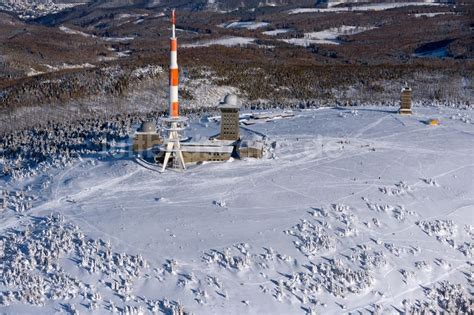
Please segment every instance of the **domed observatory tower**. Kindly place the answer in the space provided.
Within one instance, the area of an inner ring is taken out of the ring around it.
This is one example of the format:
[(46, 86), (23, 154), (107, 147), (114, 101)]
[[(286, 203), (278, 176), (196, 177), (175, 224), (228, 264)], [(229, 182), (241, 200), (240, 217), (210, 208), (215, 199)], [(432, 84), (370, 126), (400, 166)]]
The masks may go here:
[(225, 97), (223, 101), (220, 105), (221, 115), (221, 129), (219, 139), (222, 140), (231, 140), (235, 141), (239, 140), (240, 136), (239, 118), (240, 102), (236, 94), (230, 94)]
[(156, 124), (154, 121), (150, 120), (142, 122), (140, 127), (135, 134), (133, 140), (133, 151), (136, 152), (144, 151), (153, 148), (154, 146), (162, 144), (162, 139), (158, 133), (157, 134)]

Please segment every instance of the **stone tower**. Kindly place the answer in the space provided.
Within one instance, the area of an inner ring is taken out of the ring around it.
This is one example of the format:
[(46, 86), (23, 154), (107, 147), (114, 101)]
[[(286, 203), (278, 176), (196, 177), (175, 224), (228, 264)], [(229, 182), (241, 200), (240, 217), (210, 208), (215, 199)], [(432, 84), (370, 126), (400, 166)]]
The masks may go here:
[(412, 104), (411, 100), (412, 96), (412, 92), (411, 88), (408, 87), (408, 85), (404, 85), (406, 86), (402, 88), (401, 94), (400, 109), (400, 114), (412, 114)]

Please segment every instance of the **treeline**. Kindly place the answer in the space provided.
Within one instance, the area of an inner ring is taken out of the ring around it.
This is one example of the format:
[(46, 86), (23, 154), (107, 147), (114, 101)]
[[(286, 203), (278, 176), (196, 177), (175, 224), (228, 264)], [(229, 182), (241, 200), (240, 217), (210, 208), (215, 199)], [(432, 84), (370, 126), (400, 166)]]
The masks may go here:
[[(30, 77), (8, 82), (8, 85), (0, 86), (0, 110), (5, 109), (10, 109), (25, 106), (40, 106), (44, 104), (65, 104), (71, 101), (75, 101), (90, 97), (105, 96), (120, 96), (127, 92), (133, 85), (137, 81), (148, 78), (150, 76), (140, 77), (133, 77), (133, 71), (137, 68), (125, 66), (113, 65), (100, 68), (73, 70), (67, 70)], [(157, 74), (149, 74), (152, 78)]]
[(296, 99), (301, 100), (331, 100), (345, 102), (393, 100), (398, 99), (401, 86), (406, 82), (413, 88), (415, 99), (426, 100), (467, 102), (472, 101), (472, 87), (466, 84), (467, 80), (474, 75), (473, 67), (454, 62), (437, 65), (414, 64), (394, 65), (385, 64), (369, 66), (359, 65), (310, 65), (246, 63), (215, 63), (212, 68), (217, 72), (213, 77), (216, 84), (237, 87), (251, 100), (267, 99), (277, 101)]

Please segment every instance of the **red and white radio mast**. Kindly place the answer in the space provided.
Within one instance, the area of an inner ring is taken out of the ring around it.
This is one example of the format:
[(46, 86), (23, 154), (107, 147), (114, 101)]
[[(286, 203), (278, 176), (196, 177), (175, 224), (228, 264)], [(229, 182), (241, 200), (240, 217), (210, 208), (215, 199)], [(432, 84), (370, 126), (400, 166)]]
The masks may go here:
[(177, 60), (177, 49), (176, 26), (176, 16), (174, 8), (171, 15), (172, 31), (172, 36), (170, 39), (170, 59), (169, 78), (170, 84), (169, 107), (169, 114), (167, 118), (162, 119), (162, 127), (166, 137), (164, 145), (165, 149), (165, 155), (162, 170), (163, 172), (166, 168), (171, 157), (175, 168), (186, 169), (180, 143), (181, 137), (180, 133), (186, 128), (187, 118), (179, 116), (179, 101), (178, 97), (179, 79), (179, 70)]
[(173, 118), (179, 117), (179, 106), (178, 93), (179, 77), (179, 73), (177, 59), (177, 51), (176, 24), (176, 17), (175, 10), (172, 10), (171, 23), (172, 21), (172, 36), (170, 39), (170, 63), (169, 74), (170, 88), (169, 111), (169, 116)]

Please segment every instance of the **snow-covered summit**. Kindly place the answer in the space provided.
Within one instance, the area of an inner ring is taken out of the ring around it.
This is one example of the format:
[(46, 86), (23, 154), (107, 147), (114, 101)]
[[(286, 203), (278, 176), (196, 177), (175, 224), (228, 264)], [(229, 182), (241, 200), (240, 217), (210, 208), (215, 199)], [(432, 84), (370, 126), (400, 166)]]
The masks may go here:
[[(411, 313), (435, 312), (472, 313), (472, 298), (468, 292), (473, 280), (472, 266), (474, 227), (472, 216), (474, 193), (471, 174), (474, 170), (472, 141), (473, 127), (470, 110), (416, 107), (413, 116), (400, 116), (393, 107), (355, 107), (351, 108), (330, 108), (296, 111), (290, 116), (244, 128), (266, 135), (266, 158), (261, 160), (234, 160), (193, 166), (185, 173), (168, 172), (161, 174), (139, 164), (127, 152), (127, 141), (104, 136), (101, 140), (109, 144), (104, 152), (65, 156), (51, 168), (40, 166), (36, 173), (14, 179), (0, 178), (0, 256), (3, 260), (0, 299), (3, 311), (10, 314), (52, 313), (59, 310), (75, 314), (129, 313), (204, 314), (327, 314), (363, 312), (391, 313), (394, 308)], [(216, 134), (219, 125), (210, 121), (206, 125), (192, 118), (189, 132), (193, 134)], [(431, 126), (422, 122), (434, 117), (442, 123), (438, 126)], [(51, 149), (46, 139), (29, 144)], [(98, 132), (118, 127), (111, 124), (97, 127)]]

